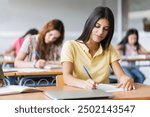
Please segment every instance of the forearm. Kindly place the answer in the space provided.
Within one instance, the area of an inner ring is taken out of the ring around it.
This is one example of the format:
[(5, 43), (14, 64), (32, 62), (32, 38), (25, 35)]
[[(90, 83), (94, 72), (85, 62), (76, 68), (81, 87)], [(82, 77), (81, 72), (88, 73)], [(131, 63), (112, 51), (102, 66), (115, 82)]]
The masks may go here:
[(125, 74), (122, 68), (118, 62), (114, 62), (114, 64), (113, 62), (111, 66), (113, 70), (115, 75), (116, 75), (117, 79), (120, 80)]
[(76, 79), (78, 78), (73, 77), (73, 75), (69, 74), (63, 74), (65, 84), (72, 86), (83, 88), (83, 84), (84, 80)]
[(21, 67), (34, 67), (33, 63), (34, 65), (34, 61), (32, 62), (28, 62), (20, 60), (15, 60), (15, 65), (14, 63), (15, 67), (23, 68)]

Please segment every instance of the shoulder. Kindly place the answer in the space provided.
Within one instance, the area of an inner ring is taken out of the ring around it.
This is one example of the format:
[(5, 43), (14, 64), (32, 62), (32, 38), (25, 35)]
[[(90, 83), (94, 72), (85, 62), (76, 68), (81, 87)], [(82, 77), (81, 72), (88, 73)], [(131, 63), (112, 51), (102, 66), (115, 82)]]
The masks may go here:
[(69, 40), (65, 42), (63, 46), (73, 46), (77, 45), (78, 42), (74, 40)]
[(12, 42), (15, 43), (17, 43), (21, 41), (22, 40), (24, 39), (21, 37), (16, 39)]
[(33, 35), (29, 37), (29, 39), (36, 40), (38, 39), (38, 35)]
[(33, 35), (25, 39), (27, 42), (33, 43), (37, 42), (38, 38), (38, 35)]
[(66, 44), (73, 44), (78, 43), (74, 40), (69, 40), (64, 43)]
[(113, 45), (111, 43), (108, 48), (108, 50), (110, 50), (114, 49)]
[(107, 52), (115, 52), (116, 51), (116, 47), (115, 49), (114, 46), (111, 44), (110, 44), (107, 50)]

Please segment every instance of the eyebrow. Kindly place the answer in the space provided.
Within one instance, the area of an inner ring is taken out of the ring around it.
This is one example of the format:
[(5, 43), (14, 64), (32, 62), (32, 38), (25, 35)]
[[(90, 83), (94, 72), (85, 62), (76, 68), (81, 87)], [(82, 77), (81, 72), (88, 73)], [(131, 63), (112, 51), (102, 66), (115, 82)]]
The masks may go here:
[[(95, 24), (97, 24), (102, 25), (98, 23), (98, 22)], [(108, 26), (110, 25), (106, 26), (104, 27), (110, 27)]]

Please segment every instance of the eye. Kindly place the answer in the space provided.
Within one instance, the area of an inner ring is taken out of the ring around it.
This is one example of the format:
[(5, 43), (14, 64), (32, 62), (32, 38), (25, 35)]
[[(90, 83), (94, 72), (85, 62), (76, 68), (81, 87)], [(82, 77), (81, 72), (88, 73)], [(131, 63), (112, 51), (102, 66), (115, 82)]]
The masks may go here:
[(48, 36), (52, 36), (51, 32), (50, 34), (49, 32)]
[(109, 31), (109, 28), (108, 27), (104, 27), (103, 30), (105, 31)]
[[(107, 25), (106, 27), (102, 27), (104, 31), (108, 31), (109, 29), (109, 27)], [(97, 23), (95, 24), (95, 28), (101, 28), (101, 25)]]
[(95, 26), (96, 28), (100, 28), (101, 27), (100, 24), (96, 23)]

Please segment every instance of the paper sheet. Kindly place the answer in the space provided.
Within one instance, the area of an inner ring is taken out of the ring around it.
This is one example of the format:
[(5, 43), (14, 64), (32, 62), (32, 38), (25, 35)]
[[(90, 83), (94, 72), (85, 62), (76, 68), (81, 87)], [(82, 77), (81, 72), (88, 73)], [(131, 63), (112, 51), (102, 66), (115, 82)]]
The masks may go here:
[(99, 89), (103, 90), (107, 92), (111, 92), (124, 91), (124, 89), (122, 88), (117, 88), (117, 87), (110, 84), (100, 84), (96, 87)]

